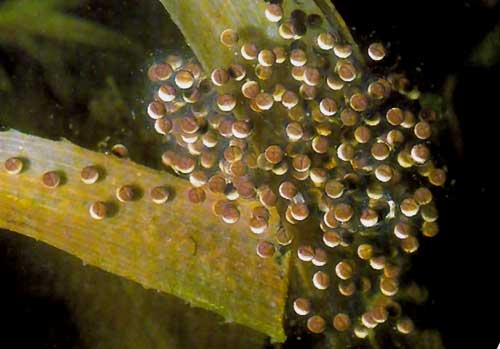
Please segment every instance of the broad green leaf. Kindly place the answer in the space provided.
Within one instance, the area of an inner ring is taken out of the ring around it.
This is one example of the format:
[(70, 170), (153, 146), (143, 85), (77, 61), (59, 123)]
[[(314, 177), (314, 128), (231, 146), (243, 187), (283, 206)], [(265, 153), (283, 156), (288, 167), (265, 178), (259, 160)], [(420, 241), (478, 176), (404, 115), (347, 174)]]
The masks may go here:
[(471, 56), (471, 59), (474, 64), (482, 66), (486, 68), (492, 67), (500, 62), (500, 24), (496, 24), (498, 25), (489, 33), (485, 37), (481, 42), (478, 47), (475, 48)]

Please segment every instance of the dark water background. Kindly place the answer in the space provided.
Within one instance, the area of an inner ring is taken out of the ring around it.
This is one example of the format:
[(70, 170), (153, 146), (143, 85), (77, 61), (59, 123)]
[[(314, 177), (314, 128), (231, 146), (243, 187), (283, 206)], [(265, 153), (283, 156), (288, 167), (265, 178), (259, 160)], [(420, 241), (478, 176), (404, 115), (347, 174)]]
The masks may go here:
[[(440, 330), (446, 348), (496, 348), (500, 340), (498, 295), (499, 259), (494, 251), (498, 238), (496, 182), (500, 133), (497, 120), (499, 116), (498, 61), (488, 68), (474, 63), (469, 59), (481, 41), (499, 23), (498, 6), (495, 1), (430, 0), (412, 1), (396, 1), (338, 0), (334, 3), (352, 29), (355, 38), (366, 43), (373, 39), (389, 43), (391, 52), (401, 55), (400, 65), (423, 90), (438, 92), (452, 76), (456, 81), (453, 103), (458, 119), (460, 133), (448, 132), (443, 135), (441, 154), (446, 160), (453, 183), (439, 198), (441, 233), (431, 241), (423, 243), (414, 261), (412, 276), (418, 283), (426, 286), (430, 294), (429, 301), (418, 310), (418, 323)], [(79, 282), (87, 288), (98, 288), (109, 283), (121, 284), (114, 276), (87, 268), (78, 276), (85, 281), (66, 280), (58, 276), (58, 266), (70, 264), (81, 268), (78, 261), (47, 246), (27, 238), (2, 231), (0, 235), (0, 316), (5, 323), (0, 328), (3, 344), (14, 340), (20, 347), (43, 348), (84, 348), (93, 347), (85, 339), (90, 325), (83, 329), (75, 323), (74, 305), (61, 295), (69, 290), (79, 297)], [(163, 22), (164, 11), (155, 0), (150, 0), (151, 6), (138, 6), (135, 1), (101, 1), (94, 0), (76, 13), (119, 28), (120, 16), (136, 17), (136, 39), (148, 37), (148, 33)], [(55, 116), (37, 133), (46, 136), (58, 137), (62, 128), (71, 137), (68, 115), (72, 115), (74, 124), (91, 129), (94, 125), (86, 125), (85, 115), (90, 107), (80, 102), (84, 97), (75, 96), (67, 103), (45, 83), (34, 79), (29, 84), (40, 84), (54, 105), (45, 107)], [(122, 83), (141, 80), (142, 69), (162, 47), (174, 47), (180, 35), (174, 33), (164, 36), (152, 35), (141, 41), (148, 55), (145, 59), (123, 58), (124, 69), (131, 69)], [(10, 74), (14, 72), (23, 55), (0, 47), (0, 61)], [(30, 132), (28, 121), (19, 119), (3, 121), (5, 125)], [(75, 135), (83, 146), (95, 147), (95, 138)], [(125, 131), (112, 134), (112, 140), (118, 141), (131, 135)], [(307, 338), (299, 342), (290, 341), (288, 347), (307, 347)], [(150, 304), (161, 306), (159, 296), (151, 294)], [(25, 82), (17, 80), (13, 73), (13, 85), (23, 87)], [(154, 165), (154, 161), (145, 155), (143, 162)], [(109, 323), (95, 325), (106, 328)], [(143, 13), (129, 13), (140, 9)], [(133, 128), (135, 123), (123, 126)], [(103, 125), (102, 134), (108, 131)]]

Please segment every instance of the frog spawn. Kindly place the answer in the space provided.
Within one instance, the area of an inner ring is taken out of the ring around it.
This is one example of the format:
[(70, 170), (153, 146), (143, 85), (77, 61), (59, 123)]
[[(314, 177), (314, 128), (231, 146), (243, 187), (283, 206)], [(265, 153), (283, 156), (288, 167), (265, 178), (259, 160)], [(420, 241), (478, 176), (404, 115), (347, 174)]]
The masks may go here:
[[(307, 266), (311, 285), (322, 293), (308, 298), (304, 295), (293, 300), (293, 310), (311, 333), (321, 333), (331, 327), (333, 331), (351, 333), (361, 340), (381, 324), (387, 323), (402, 335), (412, 333), (414, 326), (412, 320), (401, 315), (401, 306), (397, 301), (400, 275), (408, 262), (405, 256), (416, 252), (419, 247), (418, 234), (431, 238), (438, 233), (437, 212), (429, 186), (440, 187), (446, 183), (446, 171), (438, 166), (431, 153), (431, 139), (435, 137), (437, 113), (429, 109), (421, 109), (406, 96), (409, 81), (400, 74), (381, 75), (373, 73), (370, 67), (388, 54), (381, 43), (373, 43), (365, 50), (365, 57), (371, 61), (368, 65), (361, 64), (350, 45), (342, 40), (339, 33), (301, 25), (296, 11), (287, 17), (279, 4), (268, 4), (264, 16), (277, 26), (283, 44), (279, 46), (259, 48), (254, 42), (243, 42), (237, 32), (229, 28), (220, 33), (222, 49), (232, 50), (236, 59), (231, 65), (215, 69), (206, 75), (194, 60), (183, 61), (179, 56), (169, 56), (165, 61), (150, 68), (149, 77), (159, 86), (153, 101), (148, 107), (148, 115), (155, 120), (155, 130), (176, 145), (162, 155), (163, 163), (177, 173), (188, 177), (197, 195), (193, 203), (204, 201), (204, 189), (216, 193), (224, 198), (214, 204), (213, 211), (224, 223), (233, 224), (239, 220), (238, 199), (258, 201), (250, 217), (249, 231), (260, 238), (255, 251), (262, 258), (272, 257), (278, 245), (285, 246), (302, 239), (285, 227), (304, 224), (318, 228), (318, 238), (311, 244), (294, 244), (296, 258)], [(282, 226), (273, 237), (268, 236), (269, 210), (274, 207), (283, 208)], [(273, 136), (267, 138), (253, 129), (264, 119), (273, 121), (273, 116), (282, 121), (273, 125)], [(329, 298), (337, 298), (335, 309), (329, 313), (319, 306)]]

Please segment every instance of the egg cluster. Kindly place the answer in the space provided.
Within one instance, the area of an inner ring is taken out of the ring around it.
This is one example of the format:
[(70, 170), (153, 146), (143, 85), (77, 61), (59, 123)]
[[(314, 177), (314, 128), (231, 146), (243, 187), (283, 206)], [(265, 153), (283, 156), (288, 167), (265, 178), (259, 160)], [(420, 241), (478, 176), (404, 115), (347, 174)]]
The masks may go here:
[[(228, 225), (239, 221), (238, 201), (243, 199), (256, 201), (248, 229), (249, 233), (259, 237), (255, 252), (262, 258), (271, 258), (281, 246), (293, 249), (296, 260), (304, 265), (314, 292), (293, 299), (290, 307), (311, 333), (323, 333), (327, 328), (347, 334), (348, 338), (365, 338), (377, 327), (395, 328), (401, 334), (412, 333), (413, 321), (403, 315), (398, 299), (401, 272), (406, 268), (409, 255), (418, 251), (420, 238), (433, 237), (438, 233), (438, 214), (430, 187), (442, 187), (446, 181), (446, 172), (433, 157), (431, 141), (436, 137), (437, 111), (419, 107), (418, 102), (407, 97), (409, 82), (402, 74), (380, 74), (372, 67), (387, 56), (386, 48), (380, 43), (369, 44), (362, 59), (355, 58), (354, 48), (335, 31), (313, 25), (309, 15), (297, 10), (287, 15), (279, 4), (266, 4), (264, 16), (271, 22), (276, 23), (280, 46), (260, 47), (229, 27), (220, 33), (221, 49), (231, 50), (235, 58), (231, 64), (206, 73), (195, 60), (172, 55), (149, 69), (148, 76), (155, 84), (154, 100), (148, 105), (147, 112), (154, 121), (154, 129), (169, 141), (170, 148), (162, 154), (163, 164), (180, 175), (187, 176), (192, 186), (187, 198), (194, 204), (204, 201), (207, 189), (221, 197), (213, 206), (213, 213)], [(282, 226), (271, 234), (269, 227), (269, 210), (275, 208), (281, 213)]]

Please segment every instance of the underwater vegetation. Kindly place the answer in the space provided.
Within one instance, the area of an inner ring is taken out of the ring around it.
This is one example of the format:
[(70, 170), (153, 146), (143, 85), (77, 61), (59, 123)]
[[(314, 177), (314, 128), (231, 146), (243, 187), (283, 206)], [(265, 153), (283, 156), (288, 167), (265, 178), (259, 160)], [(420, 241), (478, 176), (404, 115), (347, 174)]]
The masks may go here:
[[(442, 133), (449, 123), (442, 97), (423, 93), (398, 67), (397, 53), (380, 40), (358, 45), (332, 3), (325, 1), (162, 1), (188, 44), (168, 53), (161, 50), (147, 59), (149, 66), (142, 71), (148, 94), (136, 87), (136, 106), (127, 106), (120, 94), (120, 84), (110, 78), (93, 97), (89, 110), (109, 117), (106, 122), (93, 124), (75, 118), (74, 133), (99, 134), (98, 153), (63, 141), (56, 142), (11, 130), (0, 132), (0, 204), (0, 226), (43, 241), (80, 258), (83, 262), (138, 282), (145, 287), (175, 295), (192, 305), (218, 313), (228, 322), (235, 322), (271, 337), (270, 344), (279, 347), (288, 339), (310, 338), (310, 347), (357, 348), (443, 348), (439, 334), (415, 319), (415, 306), (426, 301), (428, 293), (407, 276), (414, 253), (440, 232), (438, 208), (443, 189), (450, 185), (446, 158), (441, 154)], [(114, 32), (59, 13), (56, 0), (38, 9), (51, 21), (84, 34), (65, 37), (46, 23), (42, 29), (20, 26), (19, 35), (32, 43), (43, 32), (51, 53), (61, 42), (100, 47), (133, 56), (142, 48)], [(55, 79), (50, 86), (62, 103), (73, 104), (75, 97)], [(0, 26), (9, 27), (9, 12), (25, 8), (7, 1), (0, 13)], [(50, 69), (54, 69), (52, 53), (49, 61), (34, 55), (50, 83)], [(159, 171), (133, 162), (138, 154), (133, 144), (147, 144), (143, 162)], [(121, 131), (109, 137), (100, 137), (120, 122), (129, 115)], [(3, 40), (10, 49), (37, 52), (14, 41)], [(13, 91), (8, 77), (2, 85), (6, 92)], [(204, 16), (187, 16), (194, 9)], [(236, 347), (260, 347), (246, 343)]]

